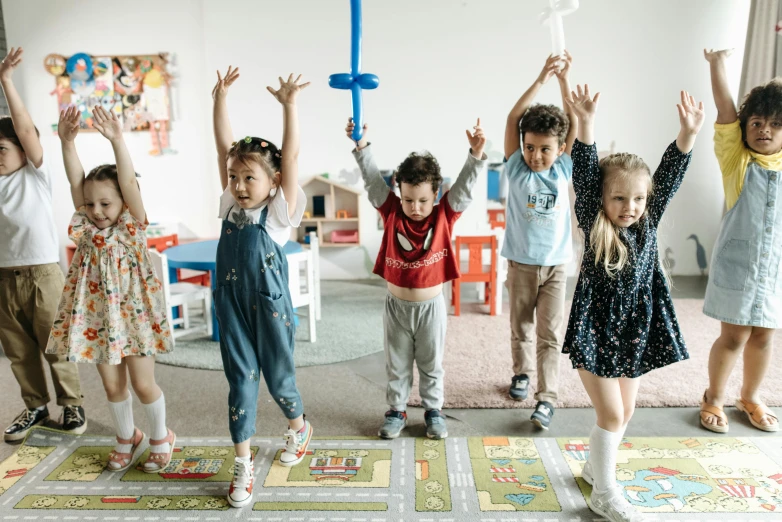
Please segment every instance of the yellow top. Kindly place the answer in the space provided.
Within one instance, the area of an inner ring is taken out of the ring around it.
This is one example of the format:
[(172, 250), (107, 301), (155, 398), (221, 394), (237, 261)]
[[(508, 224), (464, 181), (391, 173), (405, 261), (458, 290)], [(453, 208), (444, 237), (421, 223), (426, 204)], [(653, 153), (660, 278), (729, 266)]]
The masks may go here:
[(727, 124), (715, 124), (714, 146), (716, 155), (722, 172), (723, 185), (728, 211), (735, 205), (742, 191), (747, 168), (750, 162), (754, 160), (758, 165), (767, 170), (782, 171), (782, 151), (771, 155), (760, 154), (748, 148), (742, 139), (739, 119), (734, 122)]

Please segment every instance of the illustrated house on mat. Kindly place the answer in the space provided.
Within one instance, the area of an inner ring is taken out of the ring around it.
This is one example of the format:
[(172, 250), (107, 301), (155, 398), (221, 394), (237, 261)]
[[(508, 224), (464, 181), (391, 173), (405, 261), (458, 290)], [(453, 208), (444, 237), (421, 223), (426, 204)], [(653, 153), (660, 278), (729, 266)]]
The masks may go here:
[(360, 243), (359, 228), (360, 201), (362, 193), (358, 190), (336, 182), (322, 176), (315, 176), (303, 184), (302, 188), (307, 197), (305, 214), (297, 233), (297, 241), (306, 243), (308, 232), (315, 232), (319, 239), (319, 247), (343, 247), (356, 246)]

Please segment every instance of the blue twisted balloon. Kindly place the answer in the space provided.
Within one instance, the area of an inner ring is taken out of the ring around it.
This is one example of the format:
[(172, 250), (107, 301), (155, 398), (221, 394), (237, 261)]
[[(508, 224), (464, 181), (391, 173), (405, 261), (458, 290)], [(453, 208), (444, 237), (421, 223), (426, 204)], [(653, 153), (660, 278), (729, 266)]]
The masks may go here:
[(362, 89), (376, 89), (379, 84), (379, 79), (375, 74), (361, 73), (361, 51), (362, 29), (361, 0), (351, 0), (351, 72), (332, 74), (329, 78), (329, 86), (338, 89), (350, 90), (352, 94), (353, 121), (355, 125), (352, 135), (354, 141), (359, 141), (363, 134), (363, 116)]

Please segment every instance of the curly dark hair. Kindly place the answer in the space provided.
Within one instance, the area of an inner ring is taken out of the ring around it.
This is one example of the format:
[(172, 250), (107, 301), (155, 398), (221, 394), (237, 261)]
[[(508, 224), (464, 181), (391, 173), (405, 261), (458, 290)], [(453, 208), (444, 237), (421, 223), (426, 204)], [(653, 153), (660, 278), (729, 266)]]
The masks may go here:
[(430, 182), (434, 193), (437, 194), (443, 181), (439, 164), (432, 154), (427, 151), (420, 153), (413, 152), (399, 165), (395, 173), (394, 178), (397, 184), (401, 187), (401, 183), (407, 183), (413, 185)]
[(522, 141), (526, 132), (531, 132), (537, 134), (556, 136), (560, 146), (565, 143), (570, 124), (569, 120), (563, 110), (554, 105), (535, 104), (529, 108), (523, 116), (519, 125), (522, 138)]
[(227, 158), (234, 157), (246, 165), (250, 162), (258, 163), (271, 177), (281, 170), (281, 150), (270, 141), (261, 138), (248, 136), (233, 143), (228, 153)]
[[(11, 117), (9, 115), (4, 117), (0, 117), (0, 138), (4, 138), (9, 140), (17, 146), (23, 149), (23, 148), (17, 134)], [(36, 135), (40, 136), (40, 134), (36, 126), (35, 128)]]
[(746, 95), (739, 108), (738, 112), (738, 116), (742, 133), (742, 139), (746, 140), (746, 125), (751, 117), (756, 116), (771, 119), (782, 119), (782, 77), (777, 77), (767, 83), (754, 88)]

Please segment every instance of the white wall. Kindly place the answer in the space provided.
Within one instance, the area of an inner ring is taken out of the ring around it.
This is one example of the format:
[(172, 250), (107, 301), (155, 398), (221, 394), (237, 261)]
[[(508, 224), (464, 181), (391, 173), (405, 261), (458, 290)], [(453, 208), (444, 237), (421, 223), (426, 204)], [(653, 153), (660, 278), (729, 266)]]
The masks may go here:
[[(54, 82), (40, 64), (48, 52), (140, 54), (164, 51), (177, 53), (180, 61), (180, 102), (183, 118), (175, 123), (169, 140), (180, 155), (154, 159), (146, 154), (149, 140), (145, 132), (127, 135), (152, 221), (177, 216), (200, 235), (215, 236), (220, 228), (215, 216), (219, 191), (211, 135), (211, 92), (216, 69), (239, 64), (242, 76), (228, 97), (235, 136), (261, 135), (279, 143), (282, 131), (280, 106), (264, 88), (288, 72), (301, 72), (314, 83), (300, 96), (301, 141), (300, 180), (328, 171), (338, 181), (340, 170), (355, 168), (350, 145), (342, 130), (351, 108), (348, 93), (328, 88), (328, 75), (349, 70), (349, 5), (348, 1), (142, 0), (113, 17), (105, 2), (96, 0), (23, 2), (3, 0), (9, 45), (24, 45), (27, 60), (17, 75), (34, 121), (41, 129), (56, 121), (56, 101), (48, 95)], [(364, 94), (365, 113), (380, 168), (395, 168), (409, 151), (427, 149), (438, 158), (445, 176), (455, 177), (467, 155), (465, 132), (479, 115), (495, 150), (502, 150), (505, 116), (514, 102), (536, 77), (549, 50), (548, 30), (538, 23), (538, 14), (547, 2), (527, 0), (397, 0), (393, 2), (364, 0), (363, 70), (380, 76), (380, 88)], [(618, 150), (638, 153), (654, 167), (679, 128), (675, 105), (681, 88), (706, 101), (708, 122), (697, 143), (691, 168), (667, 215), (660, 242), (673, 248), (677, 274), (698, 274), (694, 244), (685, 238), (695, 232), (710, 253), (721, 217), (722, 193), (718, 167), (711, 146), (714, 111), (703, 47), (736, 47), (729, 69), (733, 91), (737, 92), (749, 7), (749, 0), (661, 0), (654, 2), (607, 0), (582, 0), (580, 10), (564, 19), (567, 43), (575, 59), (572, 83), (587, 82), (602, 93), (596, 139), (601, 149), (614, 139)], [(380, 236), (372, 209), (364, 206), (361, 233), (367, 249), (332, 249), (325, 253), (324, 277), (354, 277), (366, 275), (376, 254)], [(57, 139), (44, 131), (43, 146), (57, 165), (56, 218), (63, 231), (71, 210)], [(87, 135), (78, 142), (85, 168), (112, 159), (109, 147), (99, 136)], [(479, 181), (475, 204), (461, 219), (458, 231), (467, 234), (485, 220), (485, 180)], [(561, 103), (554, 80), (541, 93), (537, 102)]]

